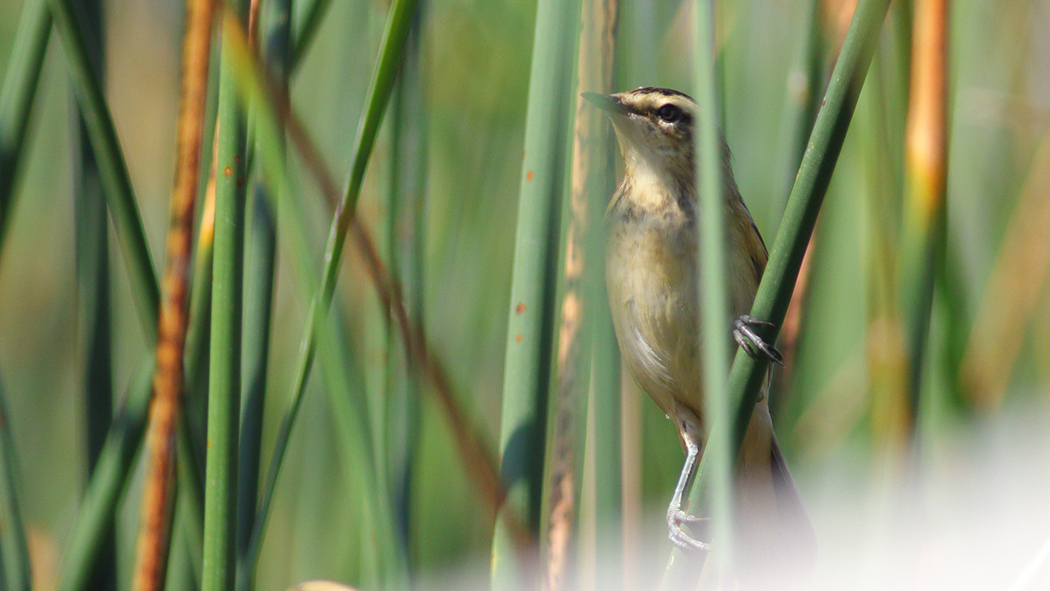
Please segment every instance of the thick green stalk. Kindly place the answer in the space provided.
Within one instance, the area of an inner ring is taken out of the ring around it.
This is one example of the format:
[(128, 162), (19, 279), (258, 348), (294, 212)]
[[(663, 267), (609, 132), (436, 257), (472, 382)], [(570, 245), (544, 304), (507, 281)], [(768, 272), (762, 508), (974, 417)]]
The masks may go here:
[[(580, 7), (580, 25), (575, 57), (575, 92), (568, 98), (575, 114), (565, 159), (572, 173), (565, 179), (561, 209), (563, 250), (560, 259), (557, 299), (559, 303), (556, 378), (547, 419), (547, 447), (544, 473), (541, 542), (544, 588), (553, 591), (578, 587), (599, 578), (604, 589), (621, 580), (621, 565), (616, 557), (620, 548), (620, 482), (618, 357), (613, 334), (599, 330), (611, 327), (604, 278), (604, 239), (606, 227), (602, 215), (614, 190), (611, 134), (605, 115), (582, 97), (584, 92), (612, 92), (613, 41), (618, 1), (612, 0), (584, 0)], [(596, 446), (587, 435), (591, 409), (601, 420), (594, 420), (591, 427), (602, 436)], [(596, 482), (587, 482), (587, 464), (594, 458)], [(595, 346), (602, 350), (602, 374), (595, 370)], [(602, 559), (594, 555), (600, 548)], [(588, 570), (601, 564), (600, 570)]]
[(51, 16), (45, 0), (32, 0), (24, 4), (13, 47), (0, 95), (0, 249), (3, 245), (14, 196), (14, 185), (24, 150), (25, 141), (51, 27)]
[(244, 121), (232, 70), (235, 66), (224, 47), (220, 69), (219, 130), (216, 184), (216, 200), (208, 418), (208, 440), (206, 470), (202, 591), (225, 591), (233, 588), (235, 577), (237, 470), (239, 418), (243, 295), (243, 261), (245, 204)]
[[(878, 39), (878, 35), (888, 7), (888, 0), (861, 0), (855, 13), (833, 73), (781, 223), (751, 314), (756, 319), (772, 322), (776, 326), (762, 335), (771, 342), (785, 315), (806, 248), (841, 149)], [(743, 351), (737, 351), (729, 376), (728, 392), (732, 400), (739, 400), (732, 424), (732, 450), (739, 450), (765, 377), (768, 361), (753, 358)], [(674, 550), (662, 588), (673, 589), (676, 577), (694, 559), (680, 550)], [(710, 444), (700, 466), (700, 478), (690, 495), (690, 504), (699, 502), (712, 454)], [(711, 442), (720, 440), (713, 432)], [(726, 429), (724, 425), (715, 425), (714, 429)]]
[(572, 66), (575, 62), (575, 37), (579, 15), (579, 1), (541, 0), (537, 6), (518, 216), (505, 357), (500, 442), (500, 475), (508, 498), (497, 514), (492, 557), (492, 588), (502, 590), (532, 587), (523, 558), (517, 551), (508, 529), (507, 515), (525, 515), (529, 529), (535, 531), (540, 507), (546, 392), (549, 382), (554, 302), (554, 275), (558, 253), (556, 246), (559, 223), (559, 193), (563, 189), (568, 106), (576, 104), (570, 97)]
[(613, 157), (614, 142), (610, 136), (608, 126), (603, 126), (595, 149), (602, 153), (594, 156), (599, 177), (593, 180), (586, 196), (591, 220), (585, 245), (587, 266), (583, 286), (586, 331), (585, 338), (590, 339), (590, 381), (591, 420), (588, 430), (593, 433), (594, 459), (594, 510), (596, 525), (594, 548), (598, 551), (595, 577), (600, 588), (610, 590), (627, 588), (622, 576), (626, 570), (623, 563), (623, 521), (622, 426), (620, 358), (608, 305), (604, 272), (605, 223), (602, 215), (615, 188)]
[(590, 381), (591, 420), (588, 430), (593, 433), (594, 459), (594, 510), (596, 525), (594, 546), (597, 551), (595, 578), (599, 588), (611, 591), (628, 588), (622, 576), (628, 570), (623, 563), (623, 473), (620, 354), (617, 345), (608, 304), (604, 271), (605, 223), (603, 214), (615, 187), (613, 156), (614, 144), (609, 128), (604, 122), (592, 148), (598, 153), (592, 154), (595, 171), (587, 193), (590, 226), (587, 233), (583, 289), (585, 310), (586, 338), (590, 339)]
[(153, 347), (157, 340), (157, 318), (159, 307), (159, 290), (156, 275), (126, 165), (113, 122), (104, 98), (98, 76), (91, 64), (83, 32), (77, 22), (71, 0), (48, 0), (55, 27), (64, 47), (71, 80), (98, 163), (99, 171), (109, 210), (128, 271), (135, 303), (148, 346)]
[(21, 514), (18, 491), (21, 481), (19, 464), (7, 408), (6, 395), (2, 382), (0, 382), (0, 519), (4, 525), (0, 532), (0, 567), (2, 575), (3, 588), (12, 591), (29, 591), (32, 587), (32, 570), (26, 533)]
[(255, 519), (263, 425), (263, 415), (266, 387), (274, 275), (276, 268), (276, 233), (275, 220), (269, 205), (270, 197), (261, 194), (267, 188), (255, 186), (247, 241), (243, 330), (243, 365), (244, 387), (240, 425), (240, 453), (238, 482), (239, 488), (237, 536), (238, 555), (244, 555)]

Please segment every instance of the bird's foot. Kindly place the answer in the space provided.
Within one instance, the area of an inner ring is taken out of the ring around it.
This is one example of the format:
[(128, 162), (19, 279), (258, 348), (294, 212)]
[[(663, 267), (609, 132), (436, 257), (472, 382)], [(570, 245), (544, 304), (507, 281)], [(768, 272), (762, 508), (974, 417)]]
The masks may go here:
[(743, 315), (734, 321), (733, 335), (735, 342), (753, 358), (757, 359), (761, 353), (771, 361), (783, 366), (783, 356), (776, 348), (768, 343), (754, 331), (753, 327), (773, 327), (772, 323), (761, 321), (747, 315)]
[(680, 509), (672, 508), (668, 510), (667, 521), (669, 529), (669, 538), (672, 543), (681, 548), (686, 550), (703, 551), (711, 551), (711, 546), (692, 537), (683, 530), (683, 524), (694, 524), (708, 521), (709, 518), (703, 518), (687, 514)]

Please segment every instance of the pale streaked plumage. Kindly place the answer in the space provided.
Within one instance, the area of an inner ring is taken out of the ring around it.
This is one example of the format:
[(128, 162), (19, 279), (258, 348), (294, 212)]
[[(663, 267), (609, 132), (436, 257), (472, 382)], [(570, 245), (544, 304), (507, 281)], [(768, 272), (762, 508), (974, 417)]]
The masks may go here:
[[(626, 364), (641, 387), (675, 423), (686, 450), (692, 441), (701, 446), (703, 439), (700, 329), (698, 308), (697, 229), (698, 204), (694, 179), (692, 130), (696, 103), (689, 97), (673, 90), (642, 88), (609, 96), (586, 95), (610, 115), (625, 163), (625, 175), (608, 209), (609, 229), (606, 263), (608, 293), (616, 334)], [(742, 558), (779, 551), (776, 546), (799, 542), (791, 536), (812, 536), (805, 513), (777, 446), (764, 393), (754, 412), (740, 457), (738, 494)], [(731, 335), (732, 319), (749, 313), (767, 258), (766, 249), (734, 182), (728, 152), (723, 139), (725, 192), (727, 200), (727, 272), (729, 317), (726, 321), (727, 338)], [(680, 545), (703, 546), (676, 529), (680, 521), (671, 520), (676, 508), (674, 500), (668, 516), (673, 540)]]

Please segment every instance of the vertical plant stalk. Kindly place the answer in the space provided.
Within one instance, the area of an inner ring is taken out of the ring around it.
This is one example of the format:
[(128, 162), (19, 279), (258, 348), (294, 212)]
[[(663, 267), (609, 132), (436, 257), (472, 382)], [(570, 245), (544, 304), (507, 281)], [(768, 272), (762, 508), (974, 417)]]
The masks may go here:
[[(584, 100), (581, 92), (610, 93), (613, 61), (613, 32), (618, 2), (614, 0), (583, 0), (581, 8), (581, 25), (578, 46), (575, 112), (570, 190), (564, 209), (567, 227), (563, 260), (557, 363), (557, 384), (548, 425), (548, 460), (545, 469), (545, 513), (541, 545), (544, 555), (542, 588), (551, 591), (575, 587), (574, 573), (580, 546), (578, 522), (582, 501), (584, 451), (586, 440), (586, 411), (593, 380), (592, 363), (597, 324), (607, 305), (594, 288), (595, 281), (602, 278), (603, 207), (596, 202), (611, 196), (611, 155), (608, 128), (602, 113)], [(615, 448), (597, 450), (603, 461), (618, 463), (620, 454)], [(619, 490), (620, 481), (598, 483)], [(608, 392), (601, 392), (603, 405), (609, 403)], [(620, 428), (618, 419), (611, 427)]]
[[(630, 589), (637, 588), (640, 581), (639, 557), (647, 551), (642, 525), (648, 521), (649, 514), (643, 511), (642, 491), (643, 473), (643, 406), (645, 394), (639, 391), (633, 377), (624, 368), (618, 358), (616, 371), (616, 384), (620, 392), (620, 435), (622, 494), (622, 517), (624, 562), (623, 577), (624, 587)], [(615, 88), (633, 88), (650, 84), (653, 64), (660, 63), (662, 44), (652, 42), (663, 37), (664, 30), (657, 23), (659, 10), (653, 10), (654, 5), (641, 2), (624, 1), (620, 9), (624, 26), (620, 35), (620, 46), (617, 51), (622, 78)], [(596, 345), (614, 349), (617, 359), (620, 355), (613, 333), (611, 342), (598, 341)]]
[(130, 179), (110, 112), (105, 101), (98, 75), (91, 65), (83, 31), (79, 27), (71, 0), (48, 0), (56, 31), (63, 44), (72, 85), (83, 114), (84, 122), (98, 161), (100, 175), (110, 214), (128, 271), (133, 297), (146, 343), (151, 346), (158, 341), (158, 311), (160, 307), (159, 288)]
[(27, 539), (20, 506), (18, 490), (21, 482), (21, 472), (8, 413), (5, 392), (2, 381), (0, 381), (0, 519), (4, 525), (0, 530), (0, 567), (2, 587), (11, 591), (30, 591), (32, 587), (32, 568)]
[(172, 481), (175, 435), (184, 383), (184, 350), (188, 320), (188, 276), (193, 238), (193, 221), (198, 180), (211, 40), (211, 27), (216, 6), (215, 0), (187, 0), (187, 22), (182, 56), (183, 72), (177, 133), (176, 176), (171, 202), (171, 221), (166, 243), (168, 260), (163, 280), (163, 299), (159, 315), (156, 361), (147, 445), (149, 455), (133, 587), (139, 591), (163, 590), (170, 536), (168, 531), (174, 486)]
[[(224, 42), (220, 61), (217, 156), (211, 336), (207, 438), (202, 591), (226, 591), (232, 589), (235, 583), (236, 529), (238, 488), (237, 475), (241, 386), (241, 358), (245, 197), (245, 127), (244, 114), (239, 102), (234, 71), (237, 66)], [(224, 20), (235, 20), (243, 24), (246, 19), (247, 5), (242, 1), (226, 5)]]
[(905, 150), (908, 198), (905, 203), (905, 223), (901, 256), (902, 313), (908, 324), (909, 371), (908, 376), (908, 409), (909, 431), (914, 432), (919, 406), (920, 387), (932, 306), (936, 258), (938, 252), (943, 253), (946, 210), (947, 144), (947, 83), (948, 17), (946, 0), (916, 0), (912, 54), (911, 87), (905, 143)]
[[(820, 102), (825, 70), (824, 56), (826, 43), (821, 25), (821, 0), (811, 0), (806, 8), (805, 23), (802, 30), (802, 45), (794, 57), (787, 76), (787, 93), (782, 120), (785, 124), (780, 140), (777, 174), (782, 178), (775, 184), (776, 198), (770, 200), (770, 220), (780, 220), (783, 210), (802, 157)], [(781, 331), (778, 347), (783, 356), (783, 370), (774, 372), (770, 391), (780, 393), (769, 400), (772, 414), (779, 417), (780, 425), (793, 425), (801, 411), (802, 397), (796, 396), (791, 384), (800, 328), (804, 325), (805, 305), (807, 299), (811, 262), (810, 255), (814, 250), (815, 239), (811, 238)]]
[(51, 15), (45, 0), (31, 0), (23, 5), (22, 12), (0, 95), (0, 253), (3, 245), (14, 198), (14, 185), (24, 152), (25, 141), (51, 27)]
[[(243, 339), (244, 389), (241, 414), (238, 470), (237, 535), (237, 555), (240, 562), (248, 552), (258, 504), (258, 486), (262, 449), (262, 435), (276, 265), (276, 221), (269, 196), (258, 163), (252, 174), (252, 201), (246, 240)], [(272, 78), (280, 84), (282, 93), (287, 93), (291, 11), (291, 0), (273, 0), (260, 6), (259, 0), (251, 0), (249, 11), (249, 45), (254, 48), (259, 47), (255, 37), (262, 26), (267, 66)], [(254, 144), (247, 149), (254, 151)]]
[[(97, 163), (80, 110), (74, 102), (72, 106), (74, 125), (72, 132), (73, 187), (79, 347), (83, 353), (84, 430), (86, 441), (88, 476), (94, 470), (112, 422), (113, 414), (111, 300), (110, 295), (108, 218)], [(101, 80), (105, 77), (105, 39), (103, 8), (101, 0), (79, 0), (80, 14), (83, 18), (82, 25), (96, 42), (89, 48), (92, 63)], [(115, 529), (110, 521), (89, 586), (96, 591), (115, 591), (117, 563)]]
[[(861, 0), (857, 7), (819, 112), (764, 274), (750, 315), (757, 319), (771, 322), (775, 326), (762, 335), (768, 342), (774, 342), (779, 325), (783, 322), (805, 252), (856, 106), (889, 4), (888, 0)], [(730, 372), (728, 386), (729, 399), (738, 401), (731, 425), (714, 425), (715, 429), (731, 429), (732, 452), (739, 451), (769, 363), (751, 358), (745, 351), (737, 350)], [(663, 590), (680, 589), (682, 584), (693, 585), (696, 581), (683, 581), (682, 575), (691, 571), (698, 556), (676, 549), (672, 554), (661, 586)], [(690, 494), (690, 505), (700, 502), (704, 490), (711, 457), (711, 446), (720, 440), (713, 432), (700, 466), (698, 479)]]
[(709, 461), (710, 500), (713, 538), (720, 547), (716, 559), (721, 573), (732, 573), (734, 544), (731, 536), (735, 519), (732, 498), (734, 464), (738, 454), (733, 451), (730, 431), (713, 427), (728, 424), (732, 410), (732, 400), (726, 386), (729, 358), (728, 341), (725, 337), (728, 320), (728, 282), (726, 272), (726, 223), (728, 219), (724, 184), (723, 153), (719, 123), (722, 119), (721, 96), (715, 41), (715, 0), (697, 0), (695, 31), (697, 42), (694, 78), (698, 103), (697, 133), (694, 137), (699, 215), (698, 230), (700, 336), (703, 347), (701, 375), (703, 389), (704, 429), (709, 434), (703, 456)]
[[(422, 0), (416, 12), (406, 45), (391, 115), (394, 141), (391, 156), (391, 203), (388, 222), (390, 227), (389, 256), (391, 272), (400, 283), (408, 317), (419, 332), (424, 322), (424, 269), (426, 238), (426, 191), (428, 143), (427, 138), (427, 110), (424, 100), (426, 81), (421, 55), (427, 2)], [(389, 339), (387, 384), (390, 389), (390, 410), (388, 414), (388, 454), (390, 466), (390, 481), (397, 530), (410, 577), (413, 569), (412, 538), (412, 510), (417, 451), (420, 439), (422, 382), (417, 360), (405, 350), (398, 352), (396, 339)]]
[(539, 0), (536, 17), (514, 259), (508, 319), (500, 437), (500, 476), (509, 497), (497, 514), (492, 553), (492, 585), (497, 591), (533, 587), (526, 563), (515, 552), (503, 515), (525, 515), (531, 530), (539, 517), (546, 398), (553, 323), (554, 271), (558, 254), (556, 246), (559, 223), (558, 195), (563, 185), (568, 111), (570, 95), (575, 33), (579, 15), (579, 1)]
[[(879, 464), (890, 470), (904, 455), (913, 422), (909, 410), (909, 371), (908, 342), (901, 307), (901, 265), (902, 261), (900, 207), (904, 199), (903, 165), (897, 166), (894, 153), (899, 151), (902, 164), (904, 157), (906, 107), (892, 99), (900, 95), (898, 86), (905, 87), (903, 94), (907, 93), (905, 76), (886, 62), (896, 62), (890, 57), (900, 45), (886, 43), (873, 63), (869, 75), (872, 99), (866, 102), (866, 127), (868, 139), (863, 145), (868, 213), (866, 217), (871, 236), (867, 241), (869, 274), (867, 303), (869, 308), (864, 351), (869, 374), (868, 383), (871, 435), (876, 444)], [(902, 29), (901, 18), (887, 17), (887, 39)], [(923, 257), (912, 248), (908, 256)]]
[[(194, 254), (194, 266), (190, 297), (190, 324), (187, 333), (184, 355), (185, 379), (184, 390), (187, 394), (185, 403), (194, 443), (203, 444), (205, 439), (204, 429), (206, 410), (207, 374), (207, 357), (209, 353), (210, 317), (214, 236), (215, 206), (216, 161), (218, 130), (217, 116), (206, 122), (213, 129), (210, 152), (208, 158), (210, 163), (206, 180), (197, 187), (204, 194), (198, 222), (199, 226)], [(217, 104), (218, 75), (210, 76), (209, 86)], [(203, 448), (196, 448), (199, 459), (204, 457)]]
[(800, 35), (802, 41), (791, 62), (786, 81), (787, 92), (782, 120), (784, 125), (779, 142), (779, 154), (776, 172), (779, 178), (775, 184), (776, 198), (770, 200), (772, 214), (769, 218), (775, 220), (780, 218), (806, 146), (806, 142), (819, 106), (820, 93), (824, 80), (824, 47), (826, 43), (820, 21), (821, 11), (821, 0), (810, 0), (805, 9), (804, 24)]

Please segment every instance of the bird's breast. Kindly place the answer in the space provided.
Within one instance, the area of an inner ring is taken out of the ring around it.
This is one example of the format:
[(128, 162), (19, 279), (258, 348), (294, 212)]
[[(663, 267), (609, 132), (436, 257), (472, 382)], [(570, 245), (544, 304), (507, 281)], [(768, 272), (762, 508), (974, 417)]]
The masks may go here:
[(697, 252), (697, 238), (694, 223), (680, 215), (628, 214), (623, 211), (613, 211), (606, 260), (608, 291), (616, 335), (626, 364), (640, 385), (669, 416), (676, 416), (678, 407), (685, 406), (699, 416), (699, 350)]

